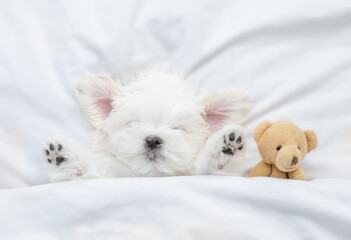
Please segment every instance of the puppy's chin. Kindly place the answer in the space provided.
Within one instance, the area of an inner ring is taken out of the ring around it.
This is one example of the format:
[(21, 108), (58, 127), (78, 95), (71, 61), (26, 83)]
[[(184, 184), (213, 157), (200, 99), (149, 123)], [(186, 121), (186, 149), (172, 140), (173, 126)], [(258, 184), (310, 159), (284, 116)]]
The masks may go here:
[(140, 166), (132, 166), (134, 170), (139, 176), (146, 177), (157, 177), (157, 176), (161, 177), (167, 176), (182, 175), (181, 172), (183, 171), (176, 171), (179, 169), (174, 168), (173, 164), (172, 163), (171, 164), (169, 159), (163, 157), (159, 157), (151, 159), (145, 158), (144, 159), (144, 163), (139, 165)]
[(190, 174), (192, 167), (192, 160), (185, 156), (183, 158), (179, 156), (179, 157), (174, 154), (164, 151), (159, 150), (155, 151), (144, 152), (138, 156), (137, 155), (134, 159), (130, 159), (126, 161), (130, 167), (138, 176), (145, 177), (155, 177), (172, 176)]

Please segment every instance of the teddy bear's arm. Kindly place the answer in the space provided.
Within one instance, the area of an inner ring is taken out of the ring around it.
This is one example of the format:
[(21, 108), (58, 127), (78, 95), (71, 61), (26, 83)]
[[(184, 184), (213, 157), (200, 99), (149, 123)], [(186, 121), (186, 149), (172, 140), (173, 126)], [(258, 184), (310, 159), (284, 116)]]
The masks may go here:
[(304, 171), (302, 167), (300, 165), (295, 171), (291, 172), (288, 173), (288, 177), (289, 179), (302, 180), (306, 180), (306, 176)]
[(249, 175), (249, 177), (259, 177), (257, 176), (269, 177), (271, 173), (271, 165), (266, 163), (266, 162), (262, 160), (254, 167)]

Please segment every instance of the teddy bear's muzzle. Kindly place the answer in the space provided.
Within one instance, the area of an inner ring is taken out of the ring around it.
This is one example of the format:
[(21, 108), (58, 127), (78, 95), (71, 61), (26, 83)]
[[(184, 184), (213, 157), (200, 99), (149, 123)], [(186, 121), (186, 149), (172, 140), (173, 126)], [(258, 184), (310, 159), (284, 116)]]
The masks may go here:
[(302, 158), (301, 154), (297, 147), (298, 146), (283, 146), (277, 155), (275, 164), (277, 168), (281, 171), (286, 172), (290, 172), (296, 170), (299, 166), (301, 162)]

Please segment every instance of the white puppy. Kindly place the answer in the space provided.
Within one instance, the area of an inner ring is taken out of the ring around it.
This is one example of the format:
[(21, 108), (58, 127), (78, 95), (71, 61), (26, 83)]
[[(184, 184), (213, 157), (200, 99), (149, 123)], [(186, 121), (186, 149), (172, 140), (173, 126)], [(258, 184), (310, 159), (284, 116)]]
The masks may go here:
[(243, 128), (239, 125), (244, 123), (250, 108), (247, 94), (239, 90), (231, 89), (219, 91), (200, 100), (193, 89), (186, 85), (184, 81), (172, 75), (161, 72), (150, 71), (141, 74), (126, 87), (106, 77), (94, 75), (87, 76), (76, 83), (76, 93), (82, 108), (90, 121), (96, 129), (96, 134), (94, 140), (94, 147), (92, 152), (82, 150), (64, 140), (52, 138), (46, 141), (43, 151), (45, 161), (48, 165), (49, 175), (52, 181), (66, 180), (80, 177), (119, 177), (142, 176), (167, 176), (201, 174), (218, 174), (228, 162), (244, 159), (244, 141)]

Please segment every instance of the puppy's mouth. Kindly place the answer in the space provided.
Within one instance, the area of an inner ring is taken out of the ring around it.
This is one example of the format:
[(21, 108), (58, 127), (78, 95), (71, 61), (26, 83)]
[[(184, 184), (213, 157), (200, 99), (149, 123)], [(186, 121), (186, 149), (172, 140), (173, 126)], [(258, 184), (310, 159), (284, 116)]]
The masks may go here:
[(160, 150), (158, 149), (154, 149), (152, 150), (148, 150), (145, 152), (145, 156), (147, 160), (154, 162), (155, 162), (162, 158), (162, 155)]

